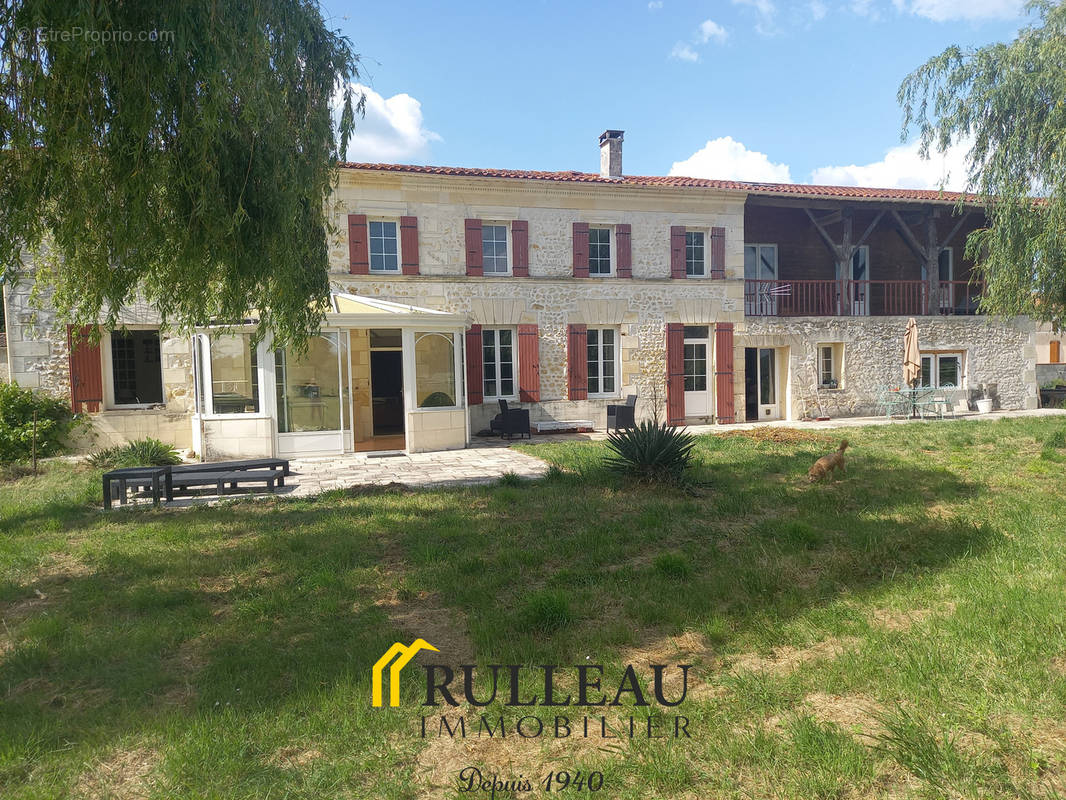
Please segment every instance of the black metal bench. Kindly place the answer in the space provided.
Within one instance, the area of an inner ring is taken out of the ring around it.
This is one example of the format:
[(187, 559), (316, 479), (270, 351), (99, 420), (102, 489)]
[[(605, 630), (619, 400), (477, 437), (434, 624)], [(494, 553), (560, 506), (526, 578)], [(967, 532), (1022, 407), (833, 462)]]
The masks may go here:
[(284, 486), (284, 478), (290, 474), (288, 459), (263, 458), (236, 461), (168, 466), (123, 468), (110, 471), (103, 475), (103, 493), (105, 509), (110, 509), (114, 499), (118, 498), (121, 504), (126, 504), (129, 489), (151, 491), (154, 505), (158, 506), (163, 496), (168, 502), (174, 499), (175, 488), (184, 492), (196, 487), (215, 485), (221, 495), (227, 483), (234, 491), (242, 484), (264, 482), (268, 491), (273, 492), (277, 486)]
[(186, 492), (195, 487), (213, 486), (219, 496), (225, 494), (227, 486), (234, 491), (244, 484), (263, 482), (267, 491), (273, 493), (278, 485), (284, 486), (284, 476), (281, 470), (267, 469), (249, 470), (185, 472), (172, 475), (174, 490)]

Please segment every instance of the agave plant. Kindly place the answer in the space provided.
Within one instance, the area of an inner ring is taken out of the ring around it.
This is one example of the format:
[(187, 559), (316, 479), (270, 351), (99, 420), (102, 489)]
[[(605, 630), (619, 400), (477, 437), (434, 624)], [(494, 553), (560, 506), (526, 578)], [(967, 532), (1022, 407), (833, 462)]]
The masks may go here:
[(680, 481), (692, 458), (692, 451), (696, 443), (695, 437), (682, 429), (649, 421), (643, 421), (635, 427), (608, 433), (607, 447), (612, 452), (605, 460), (606, 466), (613, 471), (642, 480), (673, 482)]
[(172, 445), (147, 436), (146, 438), (132, 441), (119, 451), (118, 462), (119, 466), (127, 467), (138, 466), (160, 466), (180, 464), (182, 459)]

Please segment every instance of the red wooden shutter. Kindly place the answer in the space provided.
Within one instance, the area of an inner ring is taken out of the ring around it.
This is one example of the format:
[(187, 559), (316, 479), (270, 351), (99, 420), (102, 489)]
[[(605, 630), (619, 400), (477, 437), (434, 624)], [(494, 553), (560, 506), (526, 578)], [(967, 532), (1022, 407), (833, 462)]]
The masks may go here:
[(400, 217), (401, 248), (402, 262), (402, 275), (419, 275), (419, 250), (417, 217), (409, 216)]
[(529, 277), (529, 253), (528, 230), (528, 220), (514, 220), (511, 224), (512, 246), (513, 251), (512, 264), (512, 274), (516, 277)]
[(587, 400), (588, 381), (587, 348), (587, 326), (583, 324), (570, 324), (568, 328), (568, 351), (567, 355), (568, 369), (568, 399), (573, 400)]
[(683, 226), (672, 226), (670, 230), (670, 254), (671, 278), (676, 279), (684, 279), (686, 275), (686, 228)]
[(710, 257), (710, 277), (713, 279), (725, 279), (725, 228), (716, 227), (711, 229), (710, 234), (711, 238)]
[(350, 274), (369, 274), (368, 234), (366, 214), (348, 214), (350, 265)]
[(589, 223), (575, 222), (573, 226), (573, 277), (589, 277)]
[(540, 396), (539, 337), (538, 326), (534, 324), (518, 325), (519, 392), (519, 399), (523, 402), (540, 402)]
[(620, 278), (632, 278), (631, 224), (617, 224), (616, 229), (617, 257), (617, 276)]
[(718, 323), (715, 328), (715, 392), (717, 408), (717, 423), (735, 423), (734, 394), (734, 328), (733, 323)]
[(679, 323), (668, 323), (666, 329), (667, 399), (666, 405), (667, 424), (672, 425), (680, 425), (684, 423), (685, 415), (684, 380), (684, 325)]
[(92, 334), (93, 326), (76, 327), (68, 324), (67, 331), (70, 387), (71, 385), (71, 407), (75, 414), (83, 411), (96, 412), (100, 410), (103, 397), (100, 343), (91, 343), (88, 338)]
[(467, 386), (467, 400), (469, 405), (483, 404), (483, 342), (481, 325), (473, 323), (466, 333), (466, 364)]
[(483, 276), (483, 252), (482, 223), (480, 219), (468, 219), (465, 222), (466, 268), (466, 275), (471, 276)]

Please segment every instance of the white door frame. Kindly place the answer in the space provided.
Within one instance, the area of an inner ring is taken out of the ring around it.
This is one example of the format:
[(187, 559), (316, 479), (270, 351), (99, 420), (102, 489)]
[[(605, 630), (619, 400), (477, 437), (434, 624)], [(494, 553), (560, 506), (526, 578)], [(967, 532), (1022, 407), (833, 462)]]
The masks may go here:
[[(758, 347), (757, 354), (756, 390), (758, 397), (758, 419), (764, 421), (781, 419), (780, 408), (780, 389), (778, 377), (779, 370), (777, 352), (776, 348), (770, 347)], [(764, 353), (770, 353), (770, 367), (771, 395), (772, 403), (762, 403), (763, 389), (762, 360)]]
[(691, 418), (712, 416), (714, 407), (713, 398), (713, 366), (712, 362), (713, 350), (711, 344), (711, 324), (704, 326), (686, 326), (686, 330), (690, 327), (707, 327), (707, 336), (690, 338), (685, 336), (683, 340), (683, 364), (685, 363), (684, 350), (687, 345), (704, 346), (704, 374), (705, 390), (684, 391), (685, 416)]

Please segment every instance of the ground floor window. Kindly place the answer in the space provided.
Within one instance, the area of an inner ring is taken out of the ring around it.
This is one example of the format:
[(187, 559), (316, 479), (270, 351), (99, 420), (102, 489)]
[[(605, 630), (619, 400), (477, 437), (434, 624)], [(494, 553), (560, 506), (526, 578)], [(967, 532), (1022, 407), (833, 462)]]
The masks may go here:
[(921, 355), (921, 386), (925, 387), (948, 388), (957, 388), (963, 386), (963, 353), (927, 353)]
[(483, 384), (483, 397), (491, 399), (515, 397), (514, 364), (514, 333), (512, 329), (506, 328), (497, 329), (485, 327), (482, 331)]
[(684, 391), (689, 392), (707, 391), (707, 384), (708, 330), (707, 326), (686, 326), (684, 332), (685, 338), (683, 354), (684, 368)]
[(612, 328), (591, 328), (587, 328), (587, 346), (588, 396), (610, 396), (617, 393), (617, 331)]
[(259, 369), (257, 353), (250, 333), (211, 335), (206, 350), (207, 359), (201, 359), (201, 368), (208, 367), (207, 375), (202, 378), (204, 383), (210, 382), (211, 394), (211, 414), (256, 413), (260, 412)]
[(841, 369), (843, 357), (843, 345), (839, 343), (818, 344), (818, 373), (819, 387), (832, 389), (840, 386)]
[(335, 332), (325, 332), (310, 339), (305, 353), (297, 355), (287, 350), (278, 350), (275, 354), (275, 368), (278, 433), (316, 432), (336, 430), (344, 428), (347, 374), (347, 359), (341, 336)]
[(418, 408), (451, 407), (456, 406), (455, 356), (454, 335), (450, 333), (438, 332), (415, 333), (415, 366), (416, 400)]
[(128, 406), (158, 404), (164, 402), (161, 362), (160, 336), (158, 330), (124, 330), (112, 332), (110, 338), (110, 376), (114, 406)]

